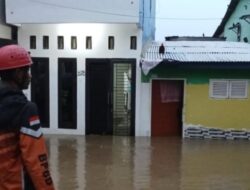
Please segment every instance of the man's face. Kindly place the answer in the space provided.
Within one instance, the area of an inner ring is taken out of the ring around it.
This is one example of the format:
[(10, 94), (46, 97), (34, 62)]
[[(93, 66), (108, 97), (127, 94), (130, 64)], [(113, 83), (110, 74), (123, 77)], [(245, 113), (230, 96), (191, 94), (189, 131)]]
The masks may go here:
[(16, 82), (18, 86), (21, 90), (28, 89), (31, 79), (30, 68), (29, 66), (21, 68), (20, 68), (16, 70)]

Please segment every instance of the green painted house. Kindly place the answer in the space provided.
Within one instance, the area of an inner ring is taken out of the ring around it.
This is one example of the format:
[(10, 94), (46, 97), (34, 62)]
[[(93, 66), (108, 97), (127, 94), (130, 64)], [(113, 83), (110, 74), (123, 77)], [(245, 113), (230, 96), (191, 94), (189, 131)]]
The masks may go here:
[(245, 139), (250, 139), (250, 82), (250, 45), (246, 43), (222, 41), (167, 41), (163, 42), (152, 42), (148, 49), (143, 53), (141, 61), (141, 66), (143, 73), (142, 77), (143, 89), (145, 93), (141, 98), (141, 102), (148, 105), (149, 111), (144, 110), (143, 113), (150, 118), (150, 130), (152, 136), (174, 136), (206, 138), (215, 138), (234, 139), (238, 138)]
[(214, 37), (225, 37), (227, 41), (231, 41), (246, 42), (250, 43), (250, 0), (231, 0), (231, 1), (225, 14), (224, 18), (223, 18), (221, 23), (216, 30), (213, 36)]

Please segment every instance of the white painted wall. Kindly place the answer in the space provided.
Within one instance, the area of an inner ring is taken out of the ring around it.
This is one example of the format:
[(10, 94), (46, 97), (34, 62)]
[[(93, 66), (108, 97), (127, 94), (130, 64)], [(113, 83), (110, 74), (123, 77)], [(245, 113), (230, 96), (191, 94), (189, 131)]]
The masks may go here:
[[(6, 17), (7, 23), (14, 24), (22, 24), (18, 33), (19, 44), (23, 46), (30, 51), (33, 57), (49, 57), (50, 61), (50, 98), (51, 96), (50, 107), (51, 113), (50, 117), (51, 121), (50, 125), (51, 129), (45, 129), (45, 133), (50, 133), (85, 134), (85, 76), (78, 76), (77, 83), (78, 87), (77, 92), (77, 106), (78, 130), (57, 130), (58, 122), (57, 99), (58, 95), (57, 88), (58, 80), (57, 65), (58, 57), (70, 57), (77, 58), (77, 72), (85, 71), (85, 58), (133, 58), (137, 60), (136, 71), (136, 107), (135, 136), (151, 136), (151, 84), (141, 83), (141, 69), (139, 65), (141, 50), (144, 43), (154, 39), (155, 23), (155, 0), (101, 0), (101, 3), (97, 0), (6, 0)], [(37, 35), (37, 50), (29, 50), (29, 35)], [(42, 50), (42, 35), (48, 35), (50, 39), (50, 50)], [(57, 50), (57, 35), (65, 36), (65, 50)], [(93, 50), (85, 50), (85, 36), (92, 36), (93, 40)], [(138, 50), (130, 50), (130, 36), (137, 36), (138, 41)], [(78, 44), (78, 50), (70, 50), (70, 36), (77, 36)], [(107, 40), (109, 36), (115, 36), (115, 50), (108, 50)], [(81, 24), (57, 24), (59, 23), (83, 23)], [(25, 92), (30, 98), (30, 90)]]
[[(62, 129), (58, 130), (58, 93), (57, 89), (58, 81), (58, 66), (57, 68), (58, 61), (58, 57), (66, 57), (77, 58), (77, 72), (85, 71), (85, 58), (133, 58), (137, 60), (136, 71), (136, 132), (136, 136), (150, 136), (150, 105), (148, 101), (150, 94), (150, 89), (147, 84), (141, 84), (141, 70), (139, 66), (139, 61), (141, 50), (140, 44), (142, 43), (141, 40), (142, 31), (134, 24), (36, 24), (25, 24), (19, 29), (18, 34), (19, 44), (21, 45), (31, 52), (32, 57), (49, 57), (50, 61), (50, 129), (44, 129), (44, 133), (55, 134), (85, 134), (85, 76), (78, 76), (77, 83), (77, 130), (68, 130)], [(138, 50), (130, 50), (130, 36), (138, 36)], [(65, 44), (65, 50), (57, 50), (57, 36), (61, 35), (64, 36)], [(37, 38), (37, 49), (35, 50), (29, 49), (29, 39), (30, 35), (35, 35)], [(43, 35), (48, 35), (50, 42), (50, 49), (46, 50), (42, 49), (42, 39)], [(93, 50), (85, 50), (85, 40), (86, 36), (92, 36), (93, 44)], [(70, 36), (77, 36), (77, 50), (70, 50)], [(115, 40), (115, 50), (108, 50), (108, 36), (114, 36)], [(25, 93), (30, 94), (29, 90)]]
[(136, 89), (137, 94), (136, 99), (136, 136), (151, 136), (151, 88), (150, 84), (152, 83), (141, 83), (141, 70), (139, 67), (137, 70), (137, 84), (138, 84)]
[(4, 0), (0, 0), (0, 38), (9, 39), (11, 39), (11, 27), (6, 25), (5, 20), (5, 2)]
[(11, 39), (11, 27), (7, 26), (3, 24), (0, 24), (0, 38), (9, 39)]
[(6, 13), (7, 23), (17, 24), (28, 23), (94, 23), (139, 23), (139, 0), (73, 0), (10, 0), (6, 0)]

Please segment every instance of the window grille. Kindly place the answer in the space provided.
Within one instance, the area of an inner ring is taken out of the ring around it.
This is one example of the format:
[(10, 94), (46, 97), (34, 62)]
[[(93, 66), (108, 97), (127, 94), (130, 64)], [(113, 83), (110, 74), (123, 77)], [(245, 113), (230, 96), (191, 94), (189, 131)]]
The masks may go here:
[(210, 80), (210, 97), (212, 98), (216, 98), (220, 99), (220, 98), (224, 99), (229, 98), (238, 98), (240, 99), (247, 98), (248, 94), (248, 81), (246, 80)]
[(229, 93), (230, 92), (229, 96), (232, 98), (247, 98), (248, 81), (244, 80), (234, 80), (230, 81), (230, 89)]
[(216, 81), (211, 81), (210, 84), (210, 97), (215, 98), (227, 98), (228, 96), (228, 81), (224, 80), (218, 80)]

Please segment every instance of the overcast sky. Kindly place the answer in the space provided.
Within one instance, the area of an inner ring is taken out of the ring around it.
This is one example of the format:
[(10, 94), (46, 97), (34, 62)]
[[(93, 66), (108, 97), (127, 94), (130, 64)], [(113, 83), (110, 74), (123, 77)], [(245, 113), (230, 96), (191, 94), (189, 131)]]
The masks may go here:
[(226, 12), (228, 6), (231, 0), (156, 0), (156, 40), (164, 40), (165, 36), (202, 36), (204, 32), (205, 36), (212, 36), (215, 31), (220, 23)]

